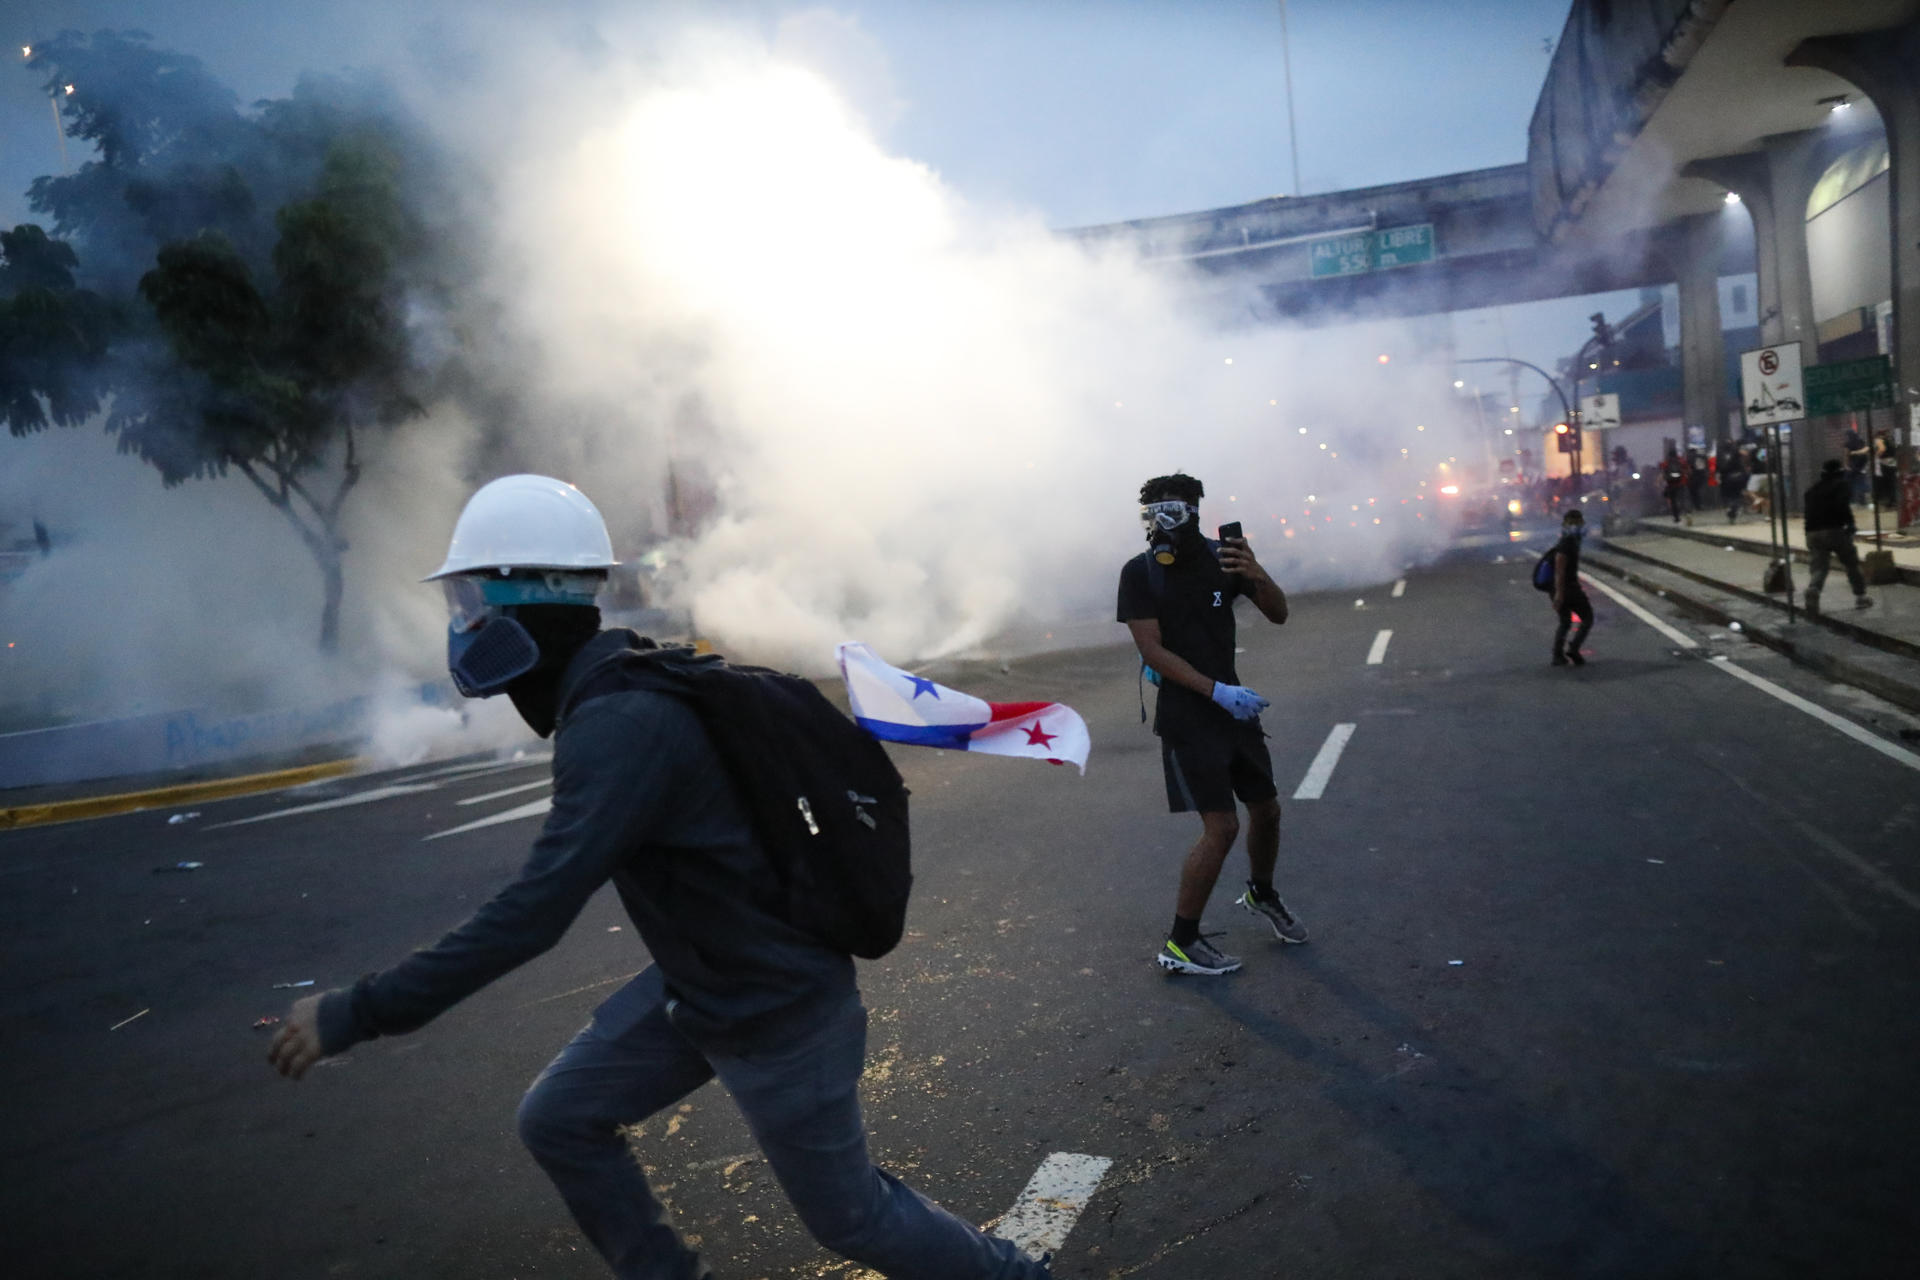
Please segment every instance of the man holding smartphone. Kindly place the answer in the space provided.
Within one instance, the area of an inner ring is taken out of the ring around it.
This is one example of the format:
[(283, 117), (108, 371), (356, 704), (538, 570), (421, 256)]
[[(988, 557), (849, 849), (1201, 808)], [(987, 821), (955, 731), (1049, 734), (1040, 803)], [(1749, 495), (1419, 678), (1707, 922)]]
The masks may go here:
[(1242, 963), (1199, 935), (1200, 918), (1239, 830), (1236, 799), (1247, 808), (1250, 879), (1237, 904), (1265, 920), (1282, 942), (1305, 943), (1308, 934), (1273, 888), (1281, 812), (1258, 714), (1269, 702), (1240, 683), (1235, 668), (1235, 598), (1247, 596), (1270, 622), (1283, 625), (1289, 613), (1285, 595), (1256, 560), (1237, 523), (1222, 526), (1217, 544), (1200, 533), (1198, 506), (1205, 488), (1195, 477), (1177, 473), (1148, 480), (1138, 494), (1149, 548), (1122, 566), (1116, 618), (1127, 625), (1144, 662), (1159, 684), (1154, 730), (1161, 739), (1169, 811), (1198, 813), (1203, 828), (1183, 865), (1172, 928), (1155, 959), (1171, 972), (1218, 975), (1236, 971)]

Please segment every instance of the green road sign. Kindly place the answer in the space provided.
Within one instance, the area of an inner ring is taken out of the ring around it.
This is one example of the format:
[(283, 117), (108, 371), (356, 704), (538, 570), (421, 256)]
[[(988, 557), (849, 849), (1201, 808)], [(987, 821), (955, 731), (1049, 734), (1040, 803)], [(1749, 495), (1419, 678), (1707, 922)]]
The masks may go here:
[(1374, 269), (1373, 243), (1374, 232), (1362, 232), (1309, 242), (1312, 278), (1335, 277), (1367, 273)]
[(1312, 278), (1339, 277), (1430, 262), (1434, 259), (1434, 226), (1427, 223), (1336, 236), (1308, 242)]
[(1377, 230), (1373, 233), (1376, 263), (1380, 270), (1430, 262), (1434, 256), (1434, 229), (1432, 223)]
[(1893, 405), (1890, 361), (1887, 356), (1879, 355), (1856, 360), (1808, 366), (1803, 371), (1807, 415), (1815, 417), (1886, 407)]

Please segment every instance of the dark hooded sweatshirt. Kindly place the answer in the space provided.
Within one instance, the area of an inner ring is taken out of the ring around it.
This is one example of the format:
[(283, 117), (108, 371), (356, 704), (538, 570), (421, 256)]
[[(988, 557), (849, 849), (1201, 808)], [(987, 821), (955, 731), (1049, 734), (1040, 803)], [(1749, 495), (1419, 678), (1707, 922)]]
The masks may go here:
[[(855, 990), (853, 961), (788, 925), (780, 911), (778, 878), (753, 833), (739, 796), (692, 708), (670, 694), (635, 689), (589, 698), (563, 718), (554, 737), (552, 810), (519, 875), (461, 925), (394, 967), (324, 996), (318, 1015), (323, 1050), (331, 1056), (364, 1039), (415, 1030), (468, 995), (556, 944), (590, 897), (610, 879), (655, 963), (632, 984), (672, 998), (674, 1023), (701, 1047), (724, 1050), (778, 1041), (844, 1001)], [(559, 681), (559, 707), (599, 660), (639, 641), (630, 630), (609, 630), (596, 636), (572, 658)]]

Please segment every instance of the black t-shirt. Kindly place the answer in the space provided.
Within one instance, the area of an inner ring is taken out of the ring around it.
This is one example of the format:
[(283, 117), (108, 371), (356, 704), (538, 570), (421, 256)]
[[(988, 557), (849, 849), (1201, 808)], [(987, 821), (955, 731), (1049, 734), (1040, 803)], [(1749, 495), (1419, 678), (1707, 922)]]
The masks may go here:
[[(1206, 552), (1184, 554), (1172, 566), (1158, 566), (1144, 552), (1124, 564), (1118, 588), (1117, 621), (1157, 618), (1164, 647), (1219, 683), (1239, 684), (1234, 662), (1236, 629), (1233, 606), (1236, 597), (1252, 594), (1246, 579), (1224, 572), (1215, 556), (1216, 545), (1208, 539)], [(1160, 736), (1178, 739), (1197, 730), (1229, 729), (1234, 722), (1230, 714), (1204, 696), (1166, 680), (1159, 685), (1154, 730)]]
[(1567, 533), (1560, 540), (1555, 549), (1556, 561), (1561, 554), (1566, 556), (1564, 588), (1568, 593), (1583, 591), (1578, 578), (1581, 538)]

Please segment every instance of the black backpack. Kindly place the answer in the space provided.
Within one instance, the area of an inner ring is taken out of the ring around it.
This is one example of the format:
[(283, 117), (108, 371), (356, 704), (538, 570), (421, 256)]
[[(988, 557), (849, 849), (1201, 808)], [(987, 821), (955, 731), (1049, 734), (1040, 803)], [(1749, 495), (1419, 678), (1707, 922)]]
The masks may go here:
[(717, 655), (693, 655), (690, 650), (654, 648), (617, 652), (590, 669), (562, 711), (562, 717), (587, 699), (622, 690), (649, 689), (681, 697), (695, 710), (739, 790), (755, 831), (782, 880), (789, 922), (830, 946), (870, 960), (887, 954), (902, 937), (911, 883), (908, 789), (881, 744), (836, 708), (811, 681), (758, 667), (729, 665)]

